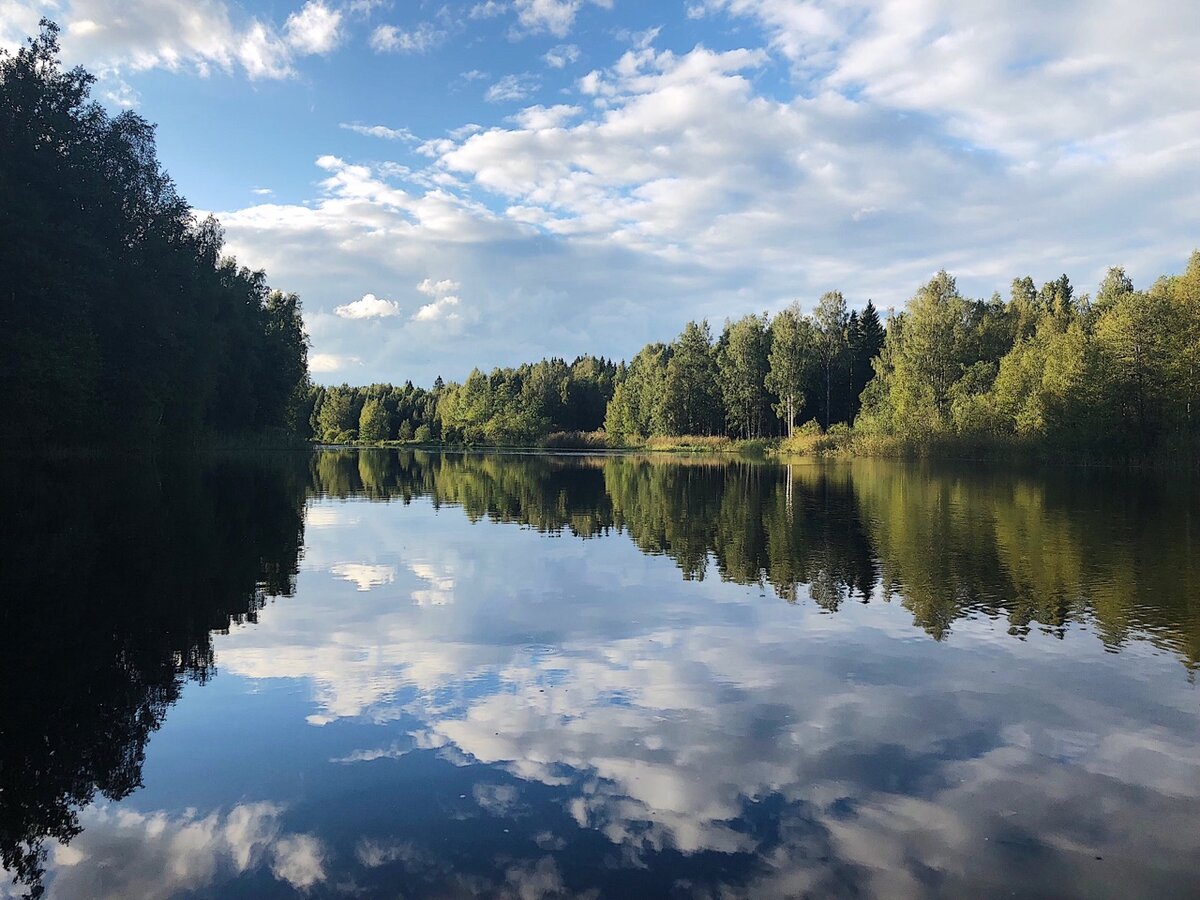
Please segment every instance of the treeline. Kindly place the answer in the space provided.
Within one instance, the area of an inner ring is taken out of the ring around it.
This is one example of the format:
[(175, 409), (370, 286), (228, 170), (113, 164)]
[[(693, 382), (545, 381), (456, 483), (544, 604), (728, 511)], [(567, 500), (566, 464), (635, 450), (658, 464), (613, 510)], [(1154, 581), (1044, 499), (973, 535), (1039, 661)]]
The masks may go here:
[(112, 117), (88, 97), (95, 78), (80, 67), (64, 72), (58, 57), (57, 26), (43, 19), (40, 34), (14, 53), (0, 51), (0, 340), (0, 380), (8, 403), (3, 420), (10, 441), (73, 444), (119, 441), (140, 444), (186, 442), (215, 433), (240, 435), (301, 426), (295, 415), (307, 394), (307, 343), (296, 295), (270, 290), (263, 275), (222, 256), (223, 231), (212, 217), (200, 222), (157, 161), (153, 126), (131, 111)]
[(1029, 277), (1014, 279), (1007, 303), (996, 294), (987, 303), (962, 297), (953, 278), (943, 271), (922, 287), (890, 325), (882, 353), (874, 363), (875, 375), (862, 397), (863, 412), (855, 431), (865, 437), (888, 436), (922, 444), (948, 436), (990, 443), (1013, 441), (1054, 444), (1153, 447), (1171, 441), (1193, 445), (1200, 422), (1200, 253), (1194, 251), (1183, 274), (1161, 277), (1147, 290), (1136, 289), (1122, 268), (1110, 268), (1093, 299), (1076, 293), (1066, 276), (1037, 289)]
[(588, 432), (600, 428), (621, 367), (604, 358), (582, 356), (569, 363), (556, 357), (512, 368), (496, 368), (488, 375), (475, 368), (464, 382), (445, 384), (439, 376), (429, 391), (407, 382), (401, 387), (390, 385), (314, 387), (309, 394), (309, 423), (314, 440), (329, 442), (360, 442), (405, 441), (507, 445), (534, 443), (555, 432)]
[(861, 313), (849, 310), (841, 292), (825, 293), (810, 316), (795, 303), (774, 317), (750, 315), (726, 325), (714, 343), (707, 321), (689, 323), (674, 342), (647, 344), (622, 371), (605, 417), (606, 433), (622, 441), (661, 435), (724, 435), (740, 438), (792, 436), (799, 420), (810, 411), (824, 429), (836, 422), (854, 421), (859, 409), (858, 399), (873, 374), (872, 361), (884, 347), (885, 330), (871, 301)]
[[(937, 444), (1138, 452), (1163, 448), (1195, 448), (1200, 432), (1200, 253), (1196, 251), (1182, 274), (1163, 276), (1147, 289), (1137, 289), (1121, 267), (1110, 268), (1093, 298), (1077, 291), (1066, 275), (1037, 287), (1029, 276), (1013, 280), (1008, 300), (997, 294), (986, 300), (963, 297), (952, 275), (940, 271), (884, 326), (870, 301), (861, 312), (849, 310), (840, 292), (825, 293), (810, 315), (794, 304), (773, 317), (752, 315), (727, 323), (715, 341), (706, 322), (690, 322), (674, 342), (648, 344), (628, 364), (587, 357), (473, 374), (462, 384), (436, 385), (432, 391), (382, 386), (321, 390), (314, 410), (314, 434), (327, 440), (383, 434), (393, 439), (498, 444), (533, 443), (556, 431), (590, 431), (603, 425), (604, 434), (582, 443), (628, 446), (661, 436), (716, 435), (738, 438), (794, 437), (802, 421), (805, 439), (783, 447), (803, 450), (810, 434), (827, 433), (829, 448), (867, 453), (926, 448)], [(324, 410), (334, 392), (336, 415)]]

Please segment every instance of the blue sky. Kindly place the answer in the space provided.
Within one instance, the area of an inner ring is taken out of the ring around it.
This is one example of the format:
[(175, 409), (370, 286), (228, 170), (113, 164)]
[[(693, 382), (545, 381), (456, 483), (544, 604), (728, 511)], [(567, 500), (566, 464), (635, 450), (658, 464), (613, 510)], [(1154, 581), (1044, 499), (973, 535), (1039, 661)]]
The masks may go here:
[(948, 268), (971, 295), (987, 296), (1025, 273), (1042, 282), (1067, 271), (1082, 290), (1093, 290), (1108, 265), (1124, 265), (1139, 286), (1181, 266), (1200, 239), (1200, 55), (1200, 18), (1188, 3), (1111, 0), (992, 3), (981, 0), (694, 0), (654, 3), (625, 0), (503, 0), (436, 3), (376, 0), (240, 3), (235, 0), (0, 0), (0, 44), (13, 45), (47, 14), (63, 25), (63, 56), (100, 74), (96, 95), (113, 108), (132, 107), (158, 125), (160, 157), (194, 207), (218, 214), (240, 262), (267, 270), (272, 285), (302, 294), (316, 380), (327, 382), (462, 378), (470, 369), (589, 352), (628, 358), (646, 341), (670, 339), (689, 317), (721, 320), (842, 290), (853, 305), (900, 306), (937, 268)]

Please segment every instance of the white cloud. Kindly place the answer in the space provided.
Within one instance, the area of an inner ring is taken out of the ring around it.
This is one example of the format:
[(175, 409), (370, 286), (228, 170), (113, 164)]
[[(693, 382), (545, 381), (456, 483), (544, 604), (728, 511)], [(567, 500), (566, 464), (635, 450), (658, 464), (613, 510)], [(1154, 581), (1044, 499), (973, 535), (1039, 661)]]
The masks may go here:
[[(562, 38), (570, 31), (583, 4), (583, 0), (513, 0), (519, 25), (529, 32), (536, 33), (546, 32)], [(612, 9), (612, 0), (590, 0), (595, 5), (607, 9)]]
[(460, 303), (459, 297), (451, 296), (440, 297), (437, 301), (421, 306), (413, 316), (413, 321), (424, 322), (431, 322), (446, 319), (457, 319), (459, 314), (453, 311)]
[(542, 56), (544, 60), (551, 68), (561, 69), (579, 59), (581, 54), (579, 47), (574, 44), (561, 44), (554, 47)]
[(290, 15), (286, 21), (285, 27), (288, 43), (300, 53), (311, 54), (326, 54), (337, 46), (342, 38), (340, 30), (342, 13), (327, 6), (319, 0), (309, 0), (300, 10)]
[(275, 877), (298, 889), (309, 889), (324, 879), (325, 848), (321, 841), (312, 835), (284, 832), (279, 821), (284, 808), (270, 802), (242, 803), (225, 812), (216, 811), (202, 817), (191, 811), (178, 816), (163, 812), (140, 812), (118, 807), (91, 806), (80, 815), (83, 831), (67, 846), (53, 844), (54, 867), (49, 892), (52, 896), (105, 898), (139, 897), (148, 900), (161, 900), (181, 894), (210, 891), (219, 881), (268, 866)]
[(559, 128), (568, 121), (582, 113), (582, 107), (564, 104), (560, 104), (550, 107), (546, 107), (539, 105), (526, 108), (511, 118), (522, 128), (538, 131)]
[(320, 353), (315, 353), (309, 359), (309, 369), (314, 374), (327, 374), (340, 371), (351, 365), (361, 365), (361, 361), (358, 357)]
[(124, 81), (119, 81), (117, 85), (105, 91), (103, 95), (105, 100), (114, 105), (126, 109), (136, 108), (140, 102), (140, 97), (137, 91)]
[(485, 2), (479, 2), (472, 6), (469, 12), (469, 18), (474, 19), (486, 19), (493, 18), (502, 14), (507, 10), (509, 4), (493, 0), (485, 0)]
[[(624, 853), (649, 862), (662, 850), (755, 854), (754, 881), (730, 896), (795, 896), (807, 878), (815, 896), (838, 893), (823, 877), (853, 869), (865, 896), (920, 896), (920, 872), (983, 872), (1023, 894), (1046, 869), (1013, 874), (1010, 848), (993, 846), (1016, 826), (1041, 834), (1040, 852), (1083, 864), (1089, 878), (1114, 877), (1079, 854), (1079, 835), (1116, 834), (1156, 853), (1187, 853), (1191, 807), (1200, 796), (1200, 759), (1187, 731), (1193, 694), (1179, 665), (1146, 654), (1133, 661), (1162, 677), (1122, 680), (1126, 693), (1108, 703), (1078, 704), (1080, 681), (1113, 658), (1091, 633), (1011, 640), (995, 622), (961, 620), (949, 645), (914, 637), (913, 612), (899, 599), (825, 614), (811, 604), (788, 605), (716, 578), (684, 582), (666, 557), (643, 555), (620, 534), (591, 541), (545, 540), (515, 525), (491, 527), (488, 542), (473, 541), (463, 512), (418, 499), (399, 516), (388, 504), (352, 503), (363, 519), (354, 530), (320, 529), (307, 544), (311, 557), (336, 556), (365, 544), (403, 549), (416, 565), (397, 570), (397, 592), (433, 577), (454, 578), (458, 605), (399, 605), (390, 589), (347, 606), (335, 592), (308, 588), (305, 603), (264, 609), (259, 624), (216, 639), (222, 669), (253, 678), (308, 679), (315, 723), (344, 719), (386, 725), (389, 738), (338, 761), (390, 759), (421, 749), (492, 771), (468, 795), (490, 815), (515, 816), (539, 794)], [(360, 842), (357, 860), (371, 868), (426, 852), (397, 838)], [(572, 571), (572, 593), (593, 599), (584, 609), (543, 588), (547, 571)], [(743, 827), (750, 810), (768, 799), (781, 827), (769, 833)], [(1118, 796), (1126, 799), (1116, 820), (1110, 803), (1079, 798)], [(994, 804), (996, 796), (1011, 797), (1020, 822)], [(947, 694), (946, 679), (975, 687)], [(473, 549), (467, 560), (454, 553), (465, 539)], [(1024, 673), (997, 683), (996, 671)]]
[(460, 287), (459, 283), (451, 279), (435, 280), (432, 278), (427, 277), (417, 284), (416, 289), (420, 292), (430, 296), (440, 296), (457, 291)]
[(273, 22), (246, 16), (220, 0), (66, 0), (49, 4), (40, 0), (6, 0), (0, 4), (0, 44), (12, 43), (33, 32), (38, 15), (51, 14), (63, 28), (61, 38), (64, 59), (106, 73), (135, 72), (149, 69), (190, 70), (204, 77), (214, 69), (231, 72), (239, 65), (249, 78), (279, 79), (293, 76), (298, 56), (328, 53), (338, 44), (341, 13), (317, 0), (311, 0), (277, 27)]
[(446, 33), (429, 22), (422, 22), (411, 30), (405, 30), (393, 25), (383, 25), (376, 28), (370, 38), (370, 45), (376, 52), (425, 53), (439, 45), (446, 37)]
[(322, 843), (312, 836), (302, 834), (281, 838), (275, 846), (271, 869), (276, 878), (287, 883), (300, 890), (305, 890), (320, 882), (325, 880), (325, 852)]
[(253, 194), (261, 196), (271, 196), (274, 192), (272, 189), (263, 187), (256, 187), (251, 190)]
[(356, 123), (340, 123), (339, 127), (356, 133), (365, 136), (380, 138), (387, 140), (400, 140), (413, 143), (419, 139), (407, 128), (393, 128), (381, 125), (367, 125)]
[(771, 36), (772, 46), (803, 71), (819, 74), (831, 90), (854, 93), (887, 108), (919, 112), (944, 121), (949, 132), (980, 147), (1021, 158), (1064, 153), (1116, 160), (1155, 151), (1196, 152), (1193, 137), (1200, 122), (1191, 85), (1200, 82), (1200, 57), (1193, 51), (1200, 32), (1200, 20), (1189, 3), (1153, 2), (1133, 6), (1121, 0), (1048, 4), (1030, 0), (997, 5), (981, 0), (884, 0), (880, 2), (785, 2), (781, 0), (710, 0), (708, 8), (757, 19)]
[[(1021, 66), (1013, 50), (994, 60), (972, 44), (969, 6), (946, 14), (947, 39), (927, 50), (945, 65), (944, 73), (915, 83), (892, 64), (920, 56), (891, 4), (876, 12), (817, 4), (756, 4), (721, 5), (737, 16), (778, 12), (778, 27), (760, 17), (771, 48), (660, 53), (647, 39), (577, 82), (577, 93), (556, 105), (530, 106), (500, 125), (456, 127), (417, 148), (430, 163), (413, 171), (323, 156), (322, 194), (307, 204), (257, 206), (221, 215), (234, 251), (301, 289), (316, 350), (365, 358), (373, 379), (464, 377), (472, 365), (510, 364), (549, 354), (596, 352), (628, 357), (646, 340), (667, 339), (690, 317), (730, 317), (841, 289), (857, 304), (901, 305), (932, 272), (947, 266), (966, 291), (985, 297), (1020, 273), (1044, 280), (1066, 270), (1083, 290), (1096, 283), (1108, 265), (1121, 261), (1141, 284), (1182, 265), (1200, 185), (1200, 110), (1143, 66), (1123, 64), (1146, 101), (1131, 106), (1121, 85), (1107, 81), (1110, 98), (1101, 103), (1078, 75), (1100, 51), (1091, 17), (1079, 37), (1053, 13), (1010, 18), (999, 44), (1041, 48)], [(347, 278), (416, 282), (435, 266), (486, 286), (471, 296), (476, 343), (446, 341), (433, 330), (415, 346), (408, 332), (366, 335), (338, 329), (332, 310)], [(1197, 62), (1175, 49), (1187, 25), (1151, 4), (1146, 16), (1173, 25), (1158, 61), (1164, 77), (1185, 85)], [(794, 63), (803, 87), (795, 96), (759, 87), (774, 54)], [(534, 87), (517, 76), (488, 92), (515, 100)], [(931, 6), (913, 7), (909, 19), (925, 35)], [(1061, 107), (1061, 121), (1042, 122), (1045, 109)], [(988, 13), (977, 13), (982, 33), (994, 33)], [(1043, 101), (1028, 92), (1040, 82), (1050, 91)], [(1122, 45), (1103, 52), (1123, 58), (1133, 52)]]
[(255, 22), (248, 29), (236, 49), (236, 56), (250, 78), (283, 79), (295, 74), (292, 64), (292, 59), (288, 43), (261, 22)]
[(539, 88), (540, 82), (537, 77), (528, 73), (506, 75), (489, 87), (485, 94), (485, 100), (495, 103), (521, 100), (525, 99)]
[(340, 563), (330, 567), (330, 572), (338, 577), (355, 584), (359, 592), (367, 592), (373, 588), (394, 582), (396, 575), (396, 566), (360, 563)]
[(366, 293), (358, 300), (335, 308), (335, 314), (344, 319), (365, 319), (391, 317), (400, 314), (400, 307), (398, 303), (380, 298), (371, 293)]

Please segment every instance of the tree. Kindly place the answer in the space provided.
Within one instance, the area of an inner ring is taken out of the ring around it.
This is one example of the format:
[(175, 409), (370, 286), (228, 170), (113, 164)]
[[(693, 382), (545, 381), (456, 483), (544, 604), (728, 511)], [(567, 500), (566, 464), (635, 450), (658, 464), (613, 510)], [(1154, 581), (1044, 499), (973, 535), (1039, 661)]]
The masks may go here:
[(1122, 267), (1110, 267), (1097, 290), (1095, 304), (1097, 311), (1101, 312), (1110, 307), (1123, 297), (1133, 292), (1134, 286)]
[(848, 329), (850, 346), (850, 397), (849, 418), (853, 422), (861, 407), (861, 394), (873, 376), (872, 362), (882, 350), (886, 333), (873, 304), (869, 299), (862, 313), (853, 317), (852, 327)]
[(727, 323), (719, 348), (717, 360), (721, 381), (721, 389), (729, 427), (744, 438), (761, 436), (764, 417), (767, 410), (765, 382), (768, 370), (769, 338), (766, 316), (749, 315), (733, 323)]
[(831, 397), (835, 371), (840, 370), (847, 348), (846, 329), (848, 317), (846, 303), (840, 291), (832, 291), (824, 294), (818, 302), (813, 314), (818, 339), (817, 346), (824, 375), (825, 399), (825, 420), (823, 424), (827, 429), (832, 423)]
[(327, 389), (321, 406), (318, 412), (318, 425), (321, 441), (336, 442), (341, 435), (357, 425), (357, 420), (353, 415), (353, 391), (348, 385)]
[(1167, 334), (1171, 307), (1162, 292), (1128, 292), (1115, 301), (1100, 317), (1096, 326), (1096, 339), (1102, 362), (1102, 371), (1107, 380), (1106, 395), (1115, 406), (1116, 414), (1128, 425), (1134, 419), (1141, 440), (1152, 440), (1163, 426), (1165, 394), (1170, 382)]
[(794, 303), (776, 315), (771, 324), (769, 366), (765, 384), (779, 399), (776, 410), (785, 423), (788, 438), (793, 436), (797, 417), (803, 408), (806, 389), (811, 377), (817, 352), (817, 338), (810, 320), (803, 315), (798, 304)]
[(358, 435), (360, 440), (366, 442), (377, 442), (389, 439), (390, 435), (390, 418), (383, 402), (379, 397), (368, 399), (363, 405), (359, 420)]
[(667, 433), (679, 435), (692, 434), (711, 434), (719, 428), (722, 412), (717, 383), (717, 368), (712, 350), (712, 339), (707, 321), (698, 322), (689, 322), (673, 346), (664, 381), (660, 409), (660, 419)]
[(308, 398), (307, 345), (296, 295), (270, 291), (265, 275), (221, 257), (223, 235), (214, 218), (199, 222), (157, 160), (153, 126), (131, 111), (112, 117), (87, 97), (95, 79), (80, 67), (64, 72), (58, 60), (58, 27), (43, 19), (40, 34), (14, 53), (0, 50), (0, 198), (0, 384), (11, 401), (2, 423), (24, 442), (165, 444), (190, 442), (212, 432), (248, 433), (280, 428), (303, 429)]

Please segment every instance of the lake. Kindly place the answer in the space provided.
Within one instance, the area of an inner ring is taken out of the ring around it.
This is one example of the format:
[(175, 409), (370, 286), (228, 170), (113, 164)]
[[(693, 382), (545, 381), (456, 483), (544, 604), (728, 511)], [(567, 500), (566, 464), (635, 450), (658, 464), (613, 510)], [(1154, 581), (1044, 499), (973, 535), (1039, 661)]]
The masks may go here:
[(194, 463), (16, 461), (4, 473), (0, 754), (0, 894), (114, 898), (323, 896), (408, 897), (1196, 897), (1200, 878), (1200, 499), (1188, 478), (1066, 468), (1024, 472), (977, 466), (869, 461), (791, 464), (706, 458), (436, 454), (371, 450), (288, 454)]

